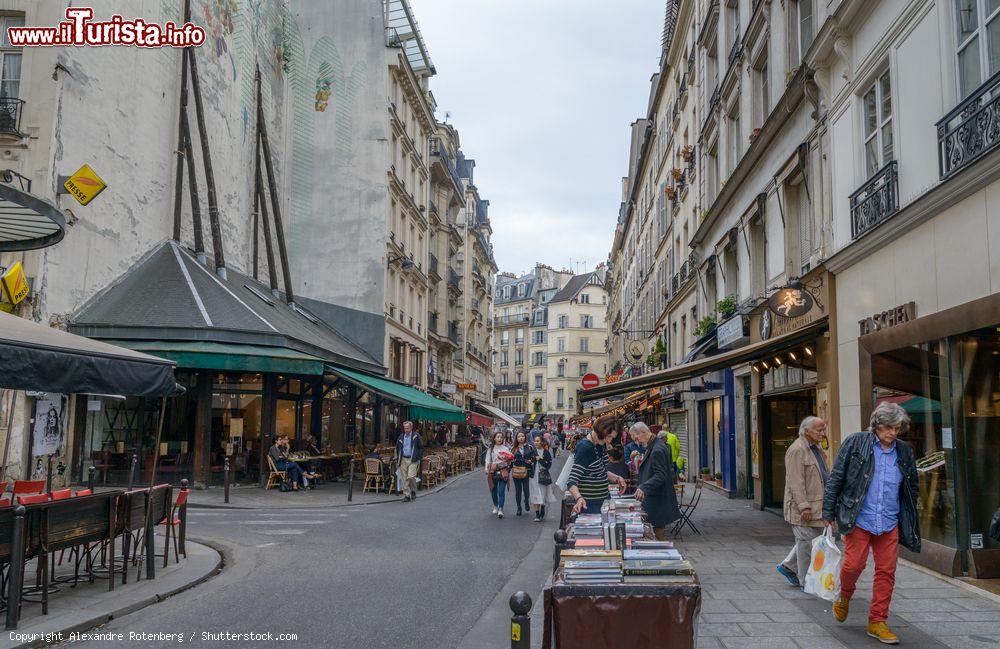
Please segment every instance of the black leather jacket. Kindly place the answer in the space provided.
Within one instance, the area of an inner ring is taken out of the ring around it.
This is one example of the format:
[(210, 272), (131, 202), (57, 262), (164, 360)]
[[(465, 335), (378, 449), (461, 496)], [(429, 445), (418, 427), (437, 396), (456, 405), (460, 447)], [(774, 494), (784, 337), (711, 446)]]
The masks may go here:
[[(875, 434), (869, 431), (863, 431), (850, 436), (843, 442), (825, 486), (823, 506), (823, 520), (835, 520), (841, 533), (846, 534), (854, 528), (855, 521), (861, 509), (874, 473), (874, 458), (873, 447), (876, 442)], [(903, 475), (899, 493), (900, 505), (898, 524), (899, 544), (914, 552), (920, 552), (921, 542), (916, 502), (919, 486), (914, 451), (906, 442), (896, 439), (897, 463)]]

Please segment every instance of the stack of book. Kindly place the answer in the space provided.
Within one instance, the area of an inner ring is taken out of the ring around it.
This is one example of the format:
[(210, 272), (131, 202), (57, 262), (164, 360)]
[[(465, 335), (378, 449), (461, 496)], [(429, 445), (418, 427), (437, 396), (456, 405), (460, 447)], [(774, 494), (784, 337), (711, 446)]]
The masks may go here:
[(560, 561), (560, 567), (562, 571), (562, 579), (567, 583), (620, 583), (622, 579), (622, 555), (621, 551), (579, 549), (570, 549), (562, 551)]
[(673, 548), (659, 547), (623, 550), (623, 583), (645, 583), (650, 584), (683, 583), (691, 581), (694, 570), (690, 563), (682, 558), (681, 554)]

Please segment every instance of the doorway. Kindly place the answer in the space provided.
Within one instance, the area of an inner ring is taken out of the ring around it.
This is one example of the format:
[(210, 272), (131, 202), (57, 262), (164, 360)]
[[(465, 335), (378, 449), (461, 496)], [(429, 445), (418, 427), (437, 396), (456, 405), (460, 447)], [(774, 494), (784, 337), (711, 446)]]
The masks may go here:
[(782, 508), (785, 484), (785, 454), (788, 448), (797, 437), (799, 424), (805, 417), (815, 414), (816, 398), (814, 388), (769, 396), (761, 396), (761, 443), (764, 453), (762, 465), (763, 505), (770, 508)]
[(720, 397), (699, 402), (700, 467), (709, 469), (711, 475), (722, 473), (721, 450), (721, 432), (722, 401)]

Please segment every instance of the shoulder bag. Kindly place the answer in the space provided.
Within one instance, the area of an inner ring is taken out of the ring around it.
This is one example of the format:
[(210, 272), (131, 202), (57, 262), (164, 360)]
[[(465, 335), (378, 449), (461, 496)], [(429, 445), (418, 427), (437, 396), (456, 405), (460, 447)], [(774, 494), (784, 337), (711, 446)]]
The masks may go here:
[(524, 479), (528, 477), (528, 466), (514, 466), (512, 472), (512, 476), (515, 480), (520, 479)]
[(537, 468), (538, 483), (543, 486), (548, 486), (552, 484), (552, 480), (550, 470), (541, 465), (540, 464)]

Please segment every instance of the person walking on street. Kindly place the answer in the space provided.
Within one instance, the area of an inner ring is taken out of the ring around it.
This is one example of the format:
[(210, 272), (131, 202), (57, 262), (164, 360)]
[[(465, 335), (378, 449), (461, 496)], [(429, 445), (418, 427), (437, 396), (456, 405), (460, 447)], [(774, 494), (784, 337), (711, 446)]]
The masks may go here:
[(636, 501), (640, 501), (657, 540), (665, 541), (665, 527), (680, 518), (680, 514), (676, 496), (672, 455), (670, 447), (660, 438), (654, 435), (645, 423), (639, 422), (632, 425), (629, 431), (631, 438), (644, 448), (644, 458), (640, 465), (635, 494)]
[(825, 523), (844, 534), (845, 550), (840, 572), (841, 591), (832, 608), (835, 618), (841, 622), (846, 620), (858, 579), (866, 565), (870, 547), (874, 556), (875, 570), (867, 630), (867, 635), (887, 644), (899, 644), (899, 639), (886, 624), (893, 591), (899, 544), (917, 554), (922, 548), (916, 504), (919, 485), (914, 452), (911, 446), (897, 437), (908, 431), (910, 420), (905, 410), (896, 403), (883, 402), (876, 407), (871, 415), (869, 430), (853, 434), (843, 442), (827, 481), (823, 502), (823, 518)]
[(529, 478), (529, 489), (531, 506), (535, 513), (535, 521), (540, 522), (544, 519), (546, 498), (548, 491), (548, 485), (542, 485), (539, 481), (539, 476), (541, 469), (550, 470), (553, 458), (548, 444), (542, 434), (534, 437), (534, 446), (536, 453), (536, 465)]
[(593, 430), (584, 438), (576, 442), (574, 450), (574, 462), (567, 484), (567, 489), (575, 500), (573, 507), (574, 515), (584, 511), (588, 513), (600, 513), (603, 501), (609, 498), (609, 481), (617, 484), (623, 493), (627, 486), (625, 479), (608, 470), (607, 445), (615, 430), (617, 422), (615, 415), (604, 415), (595, 422)]
[(483, 465), (487, 477), (487, 481), (493, 503), (492, 513), (502, 519), (509, 474), (508, 461), (504, 458), (510, 456), (510, 450), (504, 443), (504, 432), (497, 431), (485, 453)]
[(403, 432), (396, 441), (396, 456), (397, 464), (400, 468), (400, 474), (403, 485), (403, 502), (411, 502), (417, 498), (417, 476), (423, 455), (423, 443), (420, 435), (413, 430), (413, 423), (409, 421), (403, 421)]
[(785, 455), (784, 519), (791, 525), (795, 541), (792, 551), (786, 559), (777, 566), (777, 571), (793, 585), (801, 588), (810, 562), (812, 541), (823, 532), (822, 511), (825, 486), (829, 473), (824, 455), (819, 445), (826, 438), (827, 428), (825, 421), (817, 416), (808, 416), (799, 425), (799, 436), (788, 448)]
[(527, 442), (527, 435), (522, 431), (515, 436), (514, 444), (511, 450), (514, 456), (512, 473), (515, 489), (515, 500), (517, 507), (516, 515), (521, 516), (524, 511), (530, 511), (530, 496), (529, 481), (533, 475), (537, 458), (536, 448)]

